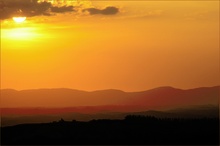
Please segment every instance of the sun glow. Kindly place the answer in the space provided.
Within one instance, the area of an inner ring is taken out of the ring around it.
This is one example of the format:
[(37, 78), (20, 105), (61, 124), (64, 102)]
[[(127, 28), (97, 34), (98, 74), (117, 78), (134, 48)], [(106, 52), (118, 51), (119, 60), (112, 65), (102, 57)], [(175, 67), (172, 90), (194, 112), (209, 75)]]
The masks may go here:
[(8, 29), (2, 30), (2, 37), (10, 40), (32, 40), (38, 38), (36, 37), (40, 37), (40, 35), (38, 34), (36, 29), (34, 28), (14, 28), (12, 29)]
[(26, 17), (13, 17), (13, 20), (17, 23), (21, 23), (25, 21), (26, 19)]

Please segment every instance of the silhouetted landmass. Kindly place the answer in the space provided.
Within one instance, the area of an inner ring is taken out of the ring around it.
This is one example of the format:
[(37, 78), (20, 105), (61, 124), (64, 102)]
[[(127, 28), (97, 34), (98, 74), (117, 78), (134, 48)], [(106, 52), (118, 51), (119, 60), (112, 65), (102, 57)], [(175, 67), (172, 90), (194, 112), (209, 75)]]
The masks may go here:
[[(17, 91), (15, 90), (1, 90), (1, 120), (2, 124), (1, 131), (1, 144), (26, 145), (30, 145), (34, 144), (39, 145), (77, 145), (86, 144), (103, 145), (107, 144), (128, 145), (134, 144), (153, 145), (189, 145), (219, 145), (219, 86), (214, 87), (208, 87), (185, 90), (178, 89), (170, 87), (163, 87), (141, 92), (125, 92), (117, 90), (108, 90), (88, 92), (69, 89), (50, 89), (28, 90)], [(57, 121), (60, 117), (64, 118), (58, 122), (47, 123), (50, 121)], [(30, 123), (24, 124), (16, 125), (20, 123)], [(51, 102), (45, 102), (46, 99)], [(75, 120), (71, 121), (73, 117)]]
[[(175, 109), (164, 111), (160, 111), (152, 110), (136, 112), (110, 112), (86, 113), (82, 113), (70, 112), (54, 114), (47, 114), (47, 108), (37, 108), (39, 109), (32, 108), (34, 109), (30, 108), (23, 109), (25, 113), (25, 109), (27, 112), (33, 110), (40, 113), (40, 112), (44, 113), (45, 110), (45, 114), (15, 114), (1, 115), (1, 126), (10, 126), (27, 123), (47, 123), (51, 121), (55, 121), (60, 119), (61, 117), (65, 120), (70, 122), (73, 118), (78, 121), (89, 121), (95, 119), (123, 119), (128, 115), (136, 115), (149, 116), (153, 116), (159, 118), (218, 118), (219, 116), (219, 110), (218, 106), (210, 105), (203, 105), (201, 106), (187, 107)], [(65, 111), (65, 107), (64, 109), (57, 109), (57, 111)], [(15, 108), (10, 110), (16, 111), (14, 110), (19, 110), (19, 108)]]
[(219, 145), (219, 118), (207, 118), (191, 119), (169, 118), (157, 118), (152, 116), (148, 116), (128, 115), (122, 120), (111, 120), (107, 119), (93, 120), (86, 122), (78, 121), (74, 120), (70, 121), (66, 121), (62, 119), (60, 121), (56, 122), (37, 124), (25, 124), (1, 128), (2, 139), (2, 144), (27, 145), (37, 144), (40, 145), (64, 145), (85, 144), (104, 145), (108, 144), (129, 145), (141, 145), (139, 144), (148, 145), (153, 145), (157, 144), (162, 145), (189, 145)]
[[(18, 91), (10, 89), (1, 89), (1, 107), (4, 108), (24, 108), (40, 107), (54, 108), (62, 107), (76, 107), (70, 109), (66, 108), (66, 111), (70, 112), (91, 113), (103, 111), (131, 112), (137, 111), (152, 110), (170, 109), (177, 108), (185, 106), (206, 105), (208, 104), (213, 105), (219, 105), (219, 94), (220, 86), (213, 87), (205, 87), (185, 90), (168, 87), (162, 87), (149, 90), (145, 91), (135, 92), (125, 92), (118, 90), (104, 90), (88, 92), (70, 89), (47, 89), (25, 90)], [(8, 110), (2, 110), (4, 114)], [(49, 112), (60, 112), (52, 110)]]

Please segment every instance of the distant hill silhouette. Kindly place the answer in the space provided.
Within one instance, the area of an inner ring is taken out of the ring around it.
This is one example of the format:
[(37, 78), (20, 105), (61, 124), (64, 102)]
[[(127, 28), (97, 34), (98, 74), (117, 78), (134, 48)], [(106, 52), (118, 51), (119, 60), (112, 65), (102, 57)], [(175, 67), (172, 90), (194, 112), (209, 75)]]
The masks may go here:
[(191, 118), (219, 118), (219, 107), (217, 106), (208, 105), (204, 105), (202, 106), (186, 107), (175, 109), (163, 111), (157, 111), (153, 110), (134, 112), (105, 112), (107, 111), (101, 112), (88, 113), (72, 112), (67, 112), (72, 110), (71, 109), (67, 110), (65, 107), (64, 109), (60, 108), (56, 109), (40, 108), (16, 108), (2, 109), (3, 115), (1, 115), (1, 126), (8, 126), (26, 123), (44, 123), (60, 119), (61, 117), (66, 120), (71, 120), (74, 118), (75, 120), (84, 121), (88, 121), (94, 119), (122, 119), (128, 115), (132, 115), (153, 116), (159, 118), (182, 118), (186, 119)]
[(151, 109), (176, 108), (184, 106), (207, 105), (218, 105), (219, 95), (219, 85), (214, 87), (205, 87), (193, 89), (186, 90), (178, 89), (170, 87), (162, 87), (140, 92), (125, 92), (118, 90), (111, 89), (109, 90), (104, 90), (89, 92), (63, 88), (57, 89), (44, 89), (24, 90), (18, 91), (11, 89), (1, 89), (1, 107), (11, 108), (18, 107), (74, 107), (87, 106), (91, 108), (91, 106), (104, 106), (108, 111), (108, 108), (116, 108), (122, 106), (131, 106), (131, 111), (138, 107), (141, 109), (136, 111)]

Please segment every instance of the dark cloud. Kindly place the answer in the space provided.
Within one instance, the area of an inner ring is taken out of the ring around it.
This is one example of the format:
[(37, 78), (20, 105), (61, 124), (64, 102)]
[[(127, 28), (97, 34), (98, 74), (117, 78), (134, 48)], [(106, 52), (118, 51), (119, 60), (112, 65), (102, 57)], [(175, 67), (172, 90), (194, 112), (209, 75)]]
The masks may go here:
[(119, 12), (119, 9), (115, 7), (109, 6), (110, 7), (106, 7), (105, 9), (89, 8), (85, 9), (82, 11), (87, 11), (92, 15), (98, 14), (109, 15), (113, 15)]
[(54, 6), (50, 3), (45, 1), (43, 2), (36, 2), (39, 0), (0, 0), (0, 19), (6, 19), (10, 18), (14, 16), (24, 16), (29, 17), (41, 15), (46, 15), (48, 16), (53, 14), (51, 13), (62, 13), (75, 11), (73, 6), (62, 6), (60, 7)]
[[(41, 15), (50, 16), (57, 13), (73, 12), (81, 10), (82, 9), (77, 9), (77, 7), (73, 6), (55, 6), (51, 4), (52, 3), (46, 1), (40, 2), (37, 1), (39, 0), (0, 0), (0, 19), (9, 19), (16, 16), (23, 16), (30, 17), (37, 16)], [(83, 12), (87, 11), (88, 12), (92, 15), (97, 14), (109, 15), (113, 15), (119, 12), (118, 8), (111, 6), (110, 6), (103, 9), (93, 8), (87, 8), (83, 10)]]
[(60, 13), (66, 12), (70, 12), (74, 11), (73, 8), (75, 7), (71, 6), (64, 6), (62, 7), (51, 7), (51, 11), (53, 12)]

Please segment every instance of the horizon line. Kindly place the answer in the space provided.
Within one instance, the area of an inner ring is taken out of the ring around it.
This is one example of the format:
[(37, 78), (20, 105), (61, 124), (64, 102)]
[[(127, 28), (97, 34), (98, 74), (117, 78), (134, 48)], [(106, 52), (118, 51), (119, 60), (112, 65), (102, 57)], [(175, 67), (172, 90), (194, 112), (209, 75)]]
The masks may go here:
[(189, 90), (193, 89), (206, 88), (210, 88), (219, 87), (220, 89), (220, 85), (215, 85), (211, 86), (202, 86), (190, 88), (179, 88), (171, 86), (158, 86), (156, 87), (143, 90), (133, 91), (127, 91), (119, 89), (113, 88), (100, 89), (92, 90), (89, 91), (89, 90), (78, 89), (66, 87), (54, 87), (52, 88), (48, 87), (42, 88), (38, 88), (22, 89), (6, 88), (0, 88), (0, 92), (2, 90), (9, 90), (20, 91), (35, 90), (46, 90), (61, 89), (74, 90), (78, 91), (91, 92), (106, 91), (111, 90), (115, 91), (128, 92), (126, 93), (133, 92), (140, 92), (152, 90), (162, 88), (171, 88), (179, 90)]

